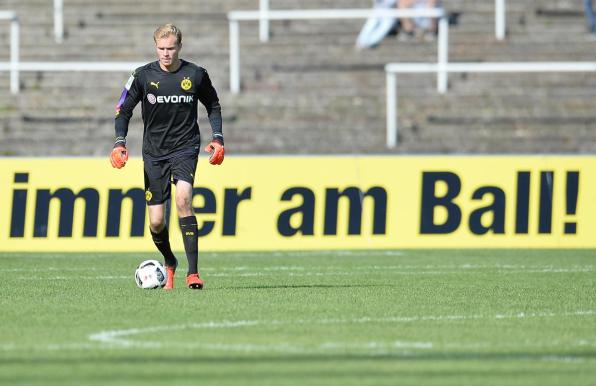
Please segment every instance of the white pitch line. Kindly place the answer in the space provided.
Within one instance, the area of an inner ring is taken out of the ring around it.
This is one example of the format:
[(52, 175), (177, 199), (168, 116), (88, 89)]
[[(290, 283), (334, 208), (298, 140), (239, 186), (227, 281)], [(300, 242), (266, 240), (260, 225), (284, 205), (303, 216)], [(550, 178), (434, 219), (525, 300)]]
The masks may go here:
[(79, 279), (92, 280), (134, 280), (134, 278), (131, 274), (130, 276), (54, 276), (40, 277), (42, 276), (36, 277), (32, 276), (22, 277), (14, 277), (14, 279), (19, 280), (66, 280), (66, 281)]
[[(14, 344), (8, 344), (0, 345), (0, 351), (15, 351), (19, 350), (36, 351), (124, 350), (146, 348), (157, 350), (168, 349), (198, 349), (214, 351), (254, 353), (268, 353), (275, 352), (279, 354), (333, 354), (356, 350), (361, 354), (373, 357), (380, 355), (393, 355), (399, 357), (415, 358), (436, 348), (448, 358), (449, 353), (441, 350), (488, 350), (492, 346), (488, 343), (463, 344), (446, 342), (436, 345), (431, 342), (399, 341), (391, 342), (383, 342), (373, 341), (360, 343), (344, 342), (324, 342), (316, 346), (297, 345), (284, 342), (272, 344), (230, 343), (180, 342), (171, 343), (153, 342), (137, 342), (133, 345), (97, 343), (79, 343), (51, 344), (44, 346), (37, 345), (33, 347), (18, 347)], [(532, 355), (522, 355), (515, 358), (522, 360), (556, 362), (574, 364), (590, 362), (596, 363), (596, 359), (569, 355), (546, 355), (537, 357)], [(553, 347), (552, 341), (549, 345), (543, 344), (538, 346)], [(570, 346), (560, 342), (554, 346), (562, 345)]]
[[(396, 271), (389, 270), (385, 271), (379, 270), (377, 271), (359, 271), (358, 274), (406, 275), (410, 276), (423, 275), (445, 275), (459, 274), (471, 275), (480, 274), (484, 272), (462, 271), (459, 270), (449, 271)], [(502, 271), (488, 272), (491, 274), (506, 274), (504, 275), (531, 273), (529, 274), (544, 273), (590, 273), (595, 271), (591, 269), (550, 269), (534, 270)], [(290, 271), (284, 273), (288, 276), (296, 277), (339, 276), (350, 276), (354, 275), (354, 271), (312, 271), (294, 272)], [(280, 276), (280, 273), (260, 272), (226, 273), (217, 272), (211, 273), (205, 276), (218, 277), (265, 277)]]
[[(274, 352), (291, 354), (302, 353), (319, 353), (323, 351), (332, 352), (350, 350), (357, 350), (366, 355), (379, 355), (386, 354), (406, 356), (416, 356), (418, 351), (411, 352), (406, 350), (459, 349), (490, 349), (489, 343), (474, 343), (468, 344), (444, 342), (437, 344), (430, 342), (400, 341), (384, 342), (322, 342), (317, 346), (298, 345), (285, 342), (270, 344), (238, 343), (176, 342), (137, 341), (131, 338), (139, 335), (198, 329), (246, 328), (268, 326), (317, 324), (324, 325), (384, 323), (403, 323), (492, 319), (496, 320), (511, 319), (544, 318), (567, 316), (579, 317), (596, 315), (596, 310), (579, 310), (560, 313), (549, 312), (517, 313), (486, 315), (438, 315), (416, 316), (399, 316), (379, 318), (364, 317), (351, 319), (300, 319), (287, 321), (273, 320), (208, 321), (208, 322), (168, 326), (159, 326), (102, 331), (88, 335), (89, 343), (50, 344), (46, 346), (34, 346), (34, 350), (64, 351), (69, 350), (103, 350), (141, 348), (161, 349), (168, 348), (199, 348), (222, 351), (243, 352)], [(550, 355), (537, 358), (529, 356), (527, 360), (557, 361), (567, 363), (585, 362), (589, 359), (572, 356), (556, 356)], [(595, 346), (596, 340), (580, 339), (571, 344), (579, 347)], [(13, 342), (0, 345), (0, 351), (15, 351), (19, 349)], [(550, 341), (546, 346), (559, 345), (567, 346), (571, 343)], [(541, 342), (531, 342), (536, 345)]]
[[(285, 321), (279, 320), (248, 320), (232, 321), (226, 320), (168, 326), (159, 326), (102, 331), (88, 336), (91, 343), (48, 344), (47, 346), (35, 346), (35, 350), (61, 351), (66, 350), (80, 350), (146, 348), (160, 349), (167, 348), (201, 348), (213, 350), (241, 352), (268, 352), (273, 351), (281, 353), (319, 353), (320, 351), (357, 350), (369, 355), (393, 354), (415, 356), (417, 352), (409, 352), (405, 350), (451, 349), (490, 348), (487, 343), (466, 344), (443, 342), (437, 345), (432, 342), (397, 341), (389, 342), (322, 342), (317, 347), (302, 346), (284, 342), (273, 344), (232, 343), (176, 342), (135, 341), (131, 339), (138, 335), (198, 329), (246, 328), (268, 326), (317, 324), (322, 325), (429, 322), (443, 321), (525, 319), (532, 318), (575, 317), (592, 316), (596, 315), (596, 310), (577, 310), (562, 313), (548, 312), (534, 312), (500, 313), (493, 315), (437, 315), (415, 316), (398, 316), (378, 318), (365, 317), (349, 319), (301, 319)], [(572, 363), (585, 362), (589, 359), (579, 357), (550, 355), (538, 358), (539, 360)], [(592, 339), (580, 339), (573, 343), (577, 347), (596, 346), (596, 341)], [(0, 351), (15, 351), (20, 348), (14, 343), (5, 343), (0, 345)], [(546, 345), (569, 345), (569, 343), (551, 341)], [(537, 359), (532, 356), (526, 359)]]
[[(204, 268), (202, 271), (212, 276), (218, 276), (233, 275), (229, 272), (253, 276), (271, 276), (273, 272), (310, 275), (316, 274), (321, 275), (327, 274), (352, 275), (354, 271), (364, 274), (386, 273), (403, 274), (429, 274), (433, 275), (446, 274), (468, 274), (483, 273), (482, 270), (487, 270), (491, 273), (501, 274), (506, 273), (575, 273), (594, 272), (595, 267), (591, 265), (577, 265), (569, 267), (558, 267), (550, 265), (545, 266), (535, 265), (530, 266), (520, 265), (478, 265), (464, 264), (462, 265), (425, 265), (421, 266), (413, 265), (360, 265), (347, 272), (343, 266), (311, 266), (287, 265), (269, 266), (255, 270), (254, 267), (244, 265), (242, 266), (214, 268), (210, 267)], [(96, 268), (73, 268), (47, 267), (41, 268), (0, 268), (0, 272), (92, 272), (100, 270)], [(86, 274), (85, 278), (91, 276)]]
[[(517, 274), (539, 274), (543, 273), (547, 274), (568, 273), (591, 273), (595, 270), (591, 267), (589, 268), (579, 268), (575, 269), (559, 268), (530, 269), (526, 270), (501, 270), (489, 272), (483, 272), (468, 270), (437, 270), (419, 271), (413, 270), (401, 271), (389, 269), (374, 268), (372, 271), (359, 270), (357, 274), (364, 275), (390, 275), (413, 276), (463, 275), (473, 275), (486, 273), (506, 275)], [(218, 272), (214, 269), (206, 270), (205, 277), (218, 277), (222, 278), (229, 277), (277, 277), (281, 276), (298, 277), (316, 277), (339, 276), (354, 276), (354, 271), (331, 271), (327, 270), (315, 271), (306, 271), (294, 268), (285, 269), (258, 271), (251, 271), (243, 269), (237, 269), (232, 272)], [(107, 275), (99, 276), (92, 276), (88, 275), (80, 276), (35, 276), (13, 276), (12, 279), (21, 280), (70, 280), (74, 279), (97, 280), (131, 280), (132, 276), (126, 275), (111, 276)]]
[[(552, 355), (547, 355), (549, 356), (544, 356), (540, 358), (541, 360), (546, 361), (560, 362), (571, 363), (584, 363), (588, 361), (588, 359), (583, 357), (566, 356)], [(592, 358), (591, 361), (595, 361)]]
[[(316, 251), (299, 251), (277, 252), (266, 252), (266, 256), (269, 257), (297, 258), (323, 256), (346, 257), (359, 256), (371, 252), (367, 250), (322, 250)], [(255, 252), (227, 252), (225, 253), (213, 252), (208, 254), (211, 257), (245, 257), (249, 258), (254, 257), (263, 257), (263, 253)], [(389, 250), (374, 250), (375, 255), (390, 256), (404, 256), (407, 254), (403, 251)]]
[(381, 342), (371, 341), (373, 342), (359, 343), (331, 342), (322, 343), (319, 348), (324, 350), (327, 349), (339, 349), (343, 350), (348, 349), (368, 350), (375, 349), (389, 349), (393, 348), (402, 349), (432, 349), (434, 346), (432, 342), (399, 341), (389, 342)]
[[(546, 272), (553, 271), (559, 272), (570, 271), (592, 271), (596, 268), (592, 265), (574, 265), (570, 267), (559, 267), (551, 265), (503, 265), (499, 264), (491, 265), (482, 265), (466, 264), (456, 265), (452, 264), (444, 265), (376, 265), (359, 265), (351, 269), (356, 270), (418, 270), (447, 271), (470, 270), (490, 270), (494, 269), (518, 271), (520, 272), (531, 271), (542, 271)], [(28, 268), (0, 268), (0, 272), (40, 272), (57, 271), (61, 272), (92, 271), (98, 271), (103, 269), (91, 267), (87, 268), (61, 267), (44, 266), (43, 268), (36, 267)], [(327, 265), (321, 266), (281, 265), (259, 268), (259, 271), (290, 271), (294, 270), (303, 271), (307, 269), (311, 271), (338, 270), (342, 270), (345, 266), (331, 266)], [(255, 268), (251, 266), (243, 265), (242, 266), (222, 267), (217, 268), (209, 267), (204, 268), (203, 271), (209, 272), (236, 271), (249, 271)]]
[(136, 328), (121, 330), (104, 331), (89, 335), (90, 340), (104, 343), (130, 345), (136, 344), (120, 337), (149, 333), (168, 332), (191, 329), (208, 329), (245, 327), (250, 326), (261, 325), (264, 323), (257, 321), (221, 321), (219, 322), (211, 321), (209, 322), (188, 324), (186, 325), (162, 326), (143, 328)]
[[(70, 271), (95, 271), (100, 269), (94, 267), (86, 268), (60, 267), (44, 266), (43, 268), (36, 267), (34, 268), (0, 268), (0, 272), (38, 272), (57, 271), (61, 272)], [(105, 269), (101, 269), (102, 271)]]
[(384, 323), (405, 323), (435, 321), (450, 321), (471, 320), (492, 319), (496, 320), (511, 319), (544, 318), (563, 316), (591, 316), (596, 315), (596, 311), (591, 310), (560, 313), (546, 312), (538, 312), (528, 313), (522, 312), (510, 314), (497, 314), (492, 316), (480, 315), (453, 315), (421, 316), (402, 316), (378, 318), (365, 317), (353, 319), (300, 319), (291, 321), (269, 320), (214, 321), (181, 325), (167, 326), (159, 326), (118, 330), (109, 330), (91, 334), (87, 337), (92, 341), (103, 343), (128, 346), (139, 346), (138, 342), (124, 338), (148, 333), (167, 332), (194, 329), (210, 329), (289, 325), (304, 325), (313, 324), (330, 325), (353, 324)]

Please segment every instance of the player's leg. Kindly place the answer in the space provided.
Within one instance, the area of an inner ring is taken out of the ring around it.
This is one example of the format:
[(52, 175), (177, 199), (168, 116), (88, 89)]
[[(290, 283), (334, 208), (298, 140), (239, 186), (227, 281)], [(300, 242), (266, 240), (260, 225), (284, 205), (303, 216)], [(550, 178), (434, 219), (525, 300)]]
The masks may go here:
[(149, 205), (148, 207), (150, 230), (154, 243), (163, 256), (167, 265), (176, 265), (176, 260), (171, 249), (169, 241), (169, 234), (167, 226), (166, 226), (164, 217), (165, 213), (165, 204), (158, 204), (156, 205)]
[(150, 231), (155, 245), (164, 258), (168, 278), (164, 288), (169, 290), (173, 288), (175, 270), (178, 264), (177, 260), (172, 251), (169, 239), (169, 233), (165, 219), (165, 203), (170, 197), (170, 175), (169, 166), (162, 162), (156, 162), (146, 161), (144, 167), (146, 200), (148, 205), (149, 223)]
[(192, 211), (191, 203), (193, 187), (189, 182), (181, 180), (176, 181), (176, 202), (179, 218), (179, 223), (182, 234), (183, 241), (188, 262), (187, 282), (188, 288), (198, 289), (202, 289), (203, 283), (199, 276), (198, 269), (198, 234), (197, 221)]
[(189, 158), (180, 159), (173, 163), (173, 171), (172, 173), (176, 187), (175, 199), (183, 241), (188, 262), (187, 285), (193, 289), (202, 289), (204, 283), (200, 278), (198, 270), (198, 232), (197, 221), (192, 208), (193, 187), (197, 161), (197, 157), (187, 157)]

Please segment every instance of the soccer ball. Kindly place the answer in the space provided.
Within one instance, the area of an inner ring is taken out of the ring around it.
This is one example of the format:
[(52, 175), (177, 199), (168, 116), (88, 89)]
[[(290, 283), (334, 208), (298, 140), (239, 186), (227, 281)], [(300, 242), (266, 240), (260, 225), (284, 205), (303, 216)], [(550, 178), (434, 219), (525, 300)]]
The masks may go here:
[(166, 284), (167, 276), (166, 270), (160, 262), (156, 260), (146, 260), (139, 264), (139, 265), (135, 272), (135, 281), (138, 287), (144, 289), (150, 289), (161, 288)]

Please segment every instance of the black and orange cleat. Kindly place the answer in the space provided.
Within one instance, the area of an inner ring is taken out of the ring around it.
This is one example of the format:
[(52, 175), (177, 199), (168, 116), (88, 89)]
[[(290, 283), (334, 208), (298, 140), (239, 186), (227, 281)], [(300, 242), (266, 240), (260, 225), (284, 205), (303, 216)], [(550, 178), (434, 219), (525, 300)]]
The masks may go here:
[(199, 274), (190, 274), (186, 276), (186, 281), (188, 288), (193, 289), (203, 289), (204, 284), (203, 280), (200, 279)]
[(164, 287), (165, 290), (170, 290), (174, 288), (174, 278), (175, 274), (176, 266), (171, 266), (165, 265), (167, 276), (166, 283)]

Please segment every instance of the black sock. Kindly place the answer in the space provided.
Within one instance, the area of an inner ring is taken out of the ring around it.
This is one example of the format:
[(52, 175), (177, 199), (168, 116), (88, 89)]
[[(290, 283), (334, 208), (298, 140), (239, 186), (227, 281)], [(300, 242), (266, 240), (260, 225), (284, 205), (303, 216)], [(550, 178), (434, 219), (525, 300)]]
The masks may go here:
[(188, 274), (193, 274), (198, 273), (198, 234), (197, 221), (195, 216), (189, 216), (187, 217), (183, 217), (179, 219), (179, 223), (182, 234), (183, 241), (188, 262)]
[(165, 260), (165, 265), (172, 267), (177, 267), (177, 260), (172, 252), (169, 240), (169, 235), (168, 228), (164, 227), (161, 232), (155, 233), (150, 230), (153, 240), (157, 248), (163, 256)]

